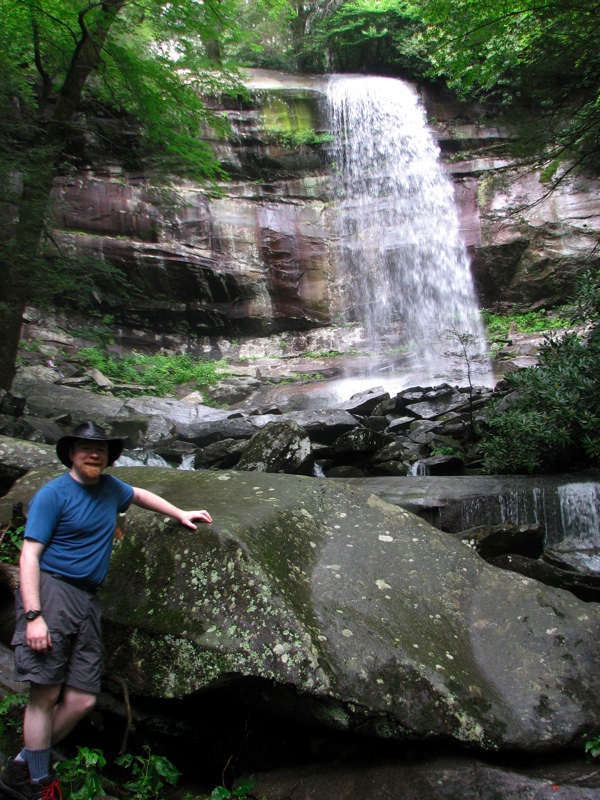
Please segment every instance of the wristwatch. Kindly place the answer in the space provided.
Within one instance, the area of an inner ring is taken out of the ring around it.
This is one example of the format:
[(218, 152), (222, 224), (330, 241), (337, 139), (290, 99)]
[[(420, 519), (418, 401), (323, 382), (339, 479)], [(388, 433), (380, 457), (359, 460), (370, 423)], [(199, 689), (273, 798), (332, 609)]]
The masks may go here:
[(31, 621), (34, 620), (42, 614), (41, 610), (29, 610), (24, 615), (27, 621)]

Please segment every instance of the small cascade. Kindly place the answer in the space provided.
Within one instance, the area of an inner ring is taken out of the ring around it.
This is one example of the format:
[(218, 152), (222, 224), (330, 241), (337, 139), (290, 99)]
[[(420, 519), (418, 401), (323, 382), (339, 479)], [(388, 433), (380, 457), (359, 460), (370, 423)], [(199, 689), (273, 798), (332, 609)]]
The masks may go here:
[(195, 454), (188, 454), (182, 456), (181, 462), (178, 469), (183, 470), (195, 470), (195, 458), (196, 458)]
[(560, 487), (558, 491), (560, 503), (562, 525), (565, 536), (552, 550), (559, 555), (572, 567), (590, 572), (600, 573), (600, 483), (571, 483)]
[(462, 500), (460, 506), (461, 525), (464, 530), (483, 525), (494, 525), (511, 522), (516, 525), (540, 525), (545, 532), (545, 546), (557, 552), (569, 554), (570, 560), (587, 569), (600, 572), (600, 484), (593, 481), (583, 481), (505, 491), (498, 494), (482, 495)]
[(556, 490), (552, 489), (527, 488), (521, 490), (517, 489), (487, 496), (479, 496), (464, 500), (461, 505), (461, 514), (462, 524), (465, 530), (470, 528), (486, 525), (493, 525), (509, 523), (516, 525), (542, 525), (545, 529), (555, 530), (559, 519)]
[[(460, 235), (452, 184), (445, 173), (434, 138), (427, 127), (425, 114), (414, 91), (400, 80), (378, 77), (334, 76), (329, 80), (328, 97), (334, 142), (333, 161), (341, 284), (347, 321), (363, 324), (367, 346), (374, 354), (386, 356), (389, 364), (379, 362), (376, 369), (389, 373), (401, 353), (412, 354), (412, 360), (403, 358), (405, 369), (412, 364), (421, 370), (422, 379), (446, 377), (459, 383), (465, 364), (448, 358), (448, 352), (457, 350), (456, 335), (470, 337), (472, 356), (485, 363), (485, 341), (466, 251)], [(489, 374), (487, 362), (475, 371)]]
[(410, 467), (410, 476), (425, 476), (430, 474), (428, 466), (421, 461), (417, 459)]
[(153, 451), (149, 450), (132, 450), (124, 452), (114, 464), (117, 467), (143, 466), (166, 467), (170, 467), (170, 464), (164, 459)]
[(579, 549), (586, 548), (600, 548), (600, 485), (596, 483), (571, 483), (560, 487), (558, 491), (560, 501), (561, 517), (564, 531), (568, 533), (571, 540), (576, 541)]

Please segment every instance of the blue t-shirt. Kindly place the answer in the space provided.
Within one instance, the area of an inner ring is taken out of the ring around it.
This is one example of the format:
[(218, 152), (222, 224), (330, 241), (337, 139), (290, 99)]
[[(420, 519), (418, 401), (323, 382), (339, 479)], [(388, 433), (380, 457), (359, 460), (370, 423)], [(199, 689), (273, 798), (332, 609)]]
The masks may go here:
[(44, 570), (87, 582), (93, 586), (101, 585), (106, 575), (111, 557), (117, 514), (128, 508), (133, 498), (133, 488), (112, 475), (102, 475), (97, 484), (87, 485), (76, 481), (68, 472), (42, 486), (30, 503), (24, 537), (46, 544), (39, 565)]

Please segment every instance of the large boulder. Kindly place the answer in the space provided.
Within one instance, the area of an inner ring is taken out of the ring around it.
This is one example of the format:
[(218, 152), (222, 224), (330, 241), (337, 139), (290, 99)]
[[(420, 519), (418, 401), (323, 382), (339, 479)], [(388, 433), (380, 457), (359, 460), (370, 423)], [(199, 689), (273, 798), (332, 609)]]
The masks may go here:
[(410, 758), (400, 762), (381, 759), (362, 760), (358, 763), (348, 760), (265, 773), (256, 773), (251, 776), (254, 795), (274, 800), (287, 800), (292, 797), (296, 800), (371, 800), (375, 797), (387, 800), (470, 800), (497, 800), (596, 800), (600, 795), (600, 786), (597, 771), (581, 765), (577, 767), (549, 764), (542, 768), (528, 769), (521, 765), (513, 770), (503, 764), (494, 764), (472, 758), (436, 758), (430, 755), (417, 758)]
[[(132, 508), (118, 524), (124, 535), (117, 540), (109, 578), (103, 591), (107, 653), (111, 672), (125, 680), (132, 694), (158, 698), (182, 698), (219, 685), (262, 679), (257, 696), (287, 718), (308, 720), (331, 729), (406, 740), (439, 737), (487, 749), (549, 750), (580, 743), (582, 733), (600, 729), (600, 690), (598, 678), (600, 608), (525, 577), (491, 567), (467, 546), (408, 512), (359, 489), (334, 481), (264, 473), (194, 472), (149, 468), (115, 469), (123, 479), (163, 495), (183, 508), (208, 508), (216, 521), (193, 532), (142, 509)], [(14, 502), (27, 500), (55, 472), (41, 469), (22, 478), (0, 502), (0, 520), (8, 519)]]

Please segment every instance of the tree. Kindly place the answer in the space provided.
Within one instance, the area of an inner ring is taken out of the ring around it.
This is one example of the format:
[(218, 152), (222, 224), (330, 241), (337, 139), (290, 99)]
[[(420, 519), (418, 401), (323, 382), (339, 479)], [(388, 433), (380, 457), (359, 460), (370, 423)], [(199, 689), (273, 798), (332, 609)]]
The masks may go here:
[(431, 61), (430, 75), (445, 77), (452, 88), (464, 97), (495, 98), (515, 113), (514, 118), (522, 117), (524, 107), (535, 114), (539, 123), (521, 126), (521, 155), (534, 154), (548, 165), (544, 177), (549, 180), (577, 169), (600, 169), (600, 52), (597, 45), (600, 28), (600, 0), (432, 0), (424, 0), (420, 5), (424, 29), (419, 35)]
[(459, 377), (466, 379), (469, 392), (468, 423), (469, 438), (473, 438), (475, 431), (473, 403), (474, 403), (475, 391), (474, 379), (477, 374), (483, 375), (489, 371), (489, 358), (487, 354), (481, 337), (467, 331), (458, 329), (453, 326), (447, 332), (446, 337), (454, 349), (445, 352), (444, 354), (451, 362)]
[(313, 15), (303, 48), (315, 68), (345, 71), (374, 71), (445, 81), (463, 99), (492, 100), (502, 105), (508, 119), (519, 130), (516, 154), (538, 162), (544, 166), (543, 179), (556, 182), (575, 170), (600, 169), (600, 52), (597, 45), (600, 29), (600, 0), (418, 0), (347, 0), (320, 4), (318, 14)]
[(9, 112), (0, 131), (2, 150), (7, 154), (0, 164), (0, 177), (9, 189), (1, 217), (6, 223), (0, 246), (1, 285), (0, 320), (0, 388), (11, 388), (23, 311), (28, 298), (28, 286), (36, 281), (46, 233), (46, 216), (55, 176), (69, 166), (69, 144), (75, 132), (86, 126), (98, 107), (129, 116), (136, 123), (144, 165), (156, 176), (185, 172), (207, 181), (223, 176), (201, 133), (206, 125), (223, 134), (226, 122), (208, 110), (201, 97), (225, 91), (238, 91), (232, 72), (215, 63), (215, 42), (240, 36), (232, 0), (215, 0), (211, 2), (144, 0), (89, 0), (0, 0), (0, 110)]
[(331, 3), (322, 7), (319, 14), (315, 15), (303, 44), (305, 58), (315, 70), (384, 72), (394, 74), (405, 74), (413, 78), (422, 75), (427, 64), (423, 59), (422, 46), (416, 34), (421, 30), (418, 10), (410, 0), (346, 0), (346, 2)]

